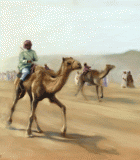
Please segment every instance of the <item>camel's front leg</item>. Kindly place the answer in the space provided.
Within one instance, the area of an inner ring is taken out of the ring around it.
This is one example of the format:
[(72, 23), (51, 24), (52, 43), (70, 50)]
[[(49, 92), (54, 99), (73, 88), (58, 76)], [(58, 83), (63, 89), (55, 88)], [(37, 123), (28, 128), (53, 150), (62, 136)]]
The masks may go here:
[(51, 102), (56, 104), (62, 109), (63, 117), (63, 126), (61, 130), (62, 135), (65, 136), (66, 134), (67, 127), (66, 118), (66, 107), (54, 96), (51, 98), (50, 99)]
[(7, 122), (8, 126), (9, 125), (12, 123), (12, 116), (15, 110), (16, 105), (19, 99), (21, 99), (25, 94), (25, 92), (22, 92), (21, 94), (21, 89), (18, 87), (15, 91), (15, 96), (12, 107), (11, 108), (10, 116)]
[[(43, 132), (40, 127), (37, 120), (36, 113), (34, 119), (35, 117), (35, 121), (37, 126), (38, 133), (43, 133)], [(28, 94), (30, 98), (31, 110), (32, 112), (32, 102), (33, 100), (32, 95), (30, 91), (28, 91)]]
[(35, 117), (35, 113), (38, 102), (37, 100), (33, 100), (32, 103), (32, 109), (31, 114), (29, 119), (29, 123), (27, 131), (27, 137), (32, 137), (32, 130), (31, 132), (32, 123)]
[(14, 100), (12, 107), (11, 106), (11, 111), (10, 116), (7, 122), (7, 123), (9, 126), (12, 122), (12, 116), (15, 109), (16, 105), (18, 101), (18, 100), (17, 96)]

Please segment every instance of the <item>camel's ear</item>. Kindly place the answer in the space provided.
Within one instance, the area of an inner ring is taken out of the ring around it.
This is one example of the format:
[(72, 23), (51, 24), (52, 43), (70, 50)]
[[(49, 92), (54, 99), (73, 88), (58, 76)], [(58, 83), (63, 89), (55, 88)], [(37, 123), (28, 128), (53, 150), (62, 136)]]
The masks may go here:
[(64, 56), (62, 60), (63, 60), (64, 63), (65, 59)]

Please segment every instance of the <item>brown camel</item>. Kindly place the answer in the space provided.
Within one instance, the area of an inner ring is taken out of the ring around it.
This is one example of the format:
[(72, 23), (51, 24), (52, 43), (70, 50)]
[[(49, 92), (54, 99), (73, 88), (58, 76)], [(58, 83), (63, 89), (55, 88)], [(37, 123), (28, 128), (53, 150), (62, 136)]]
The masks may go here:
[(64, 136), (66, 133), (67, 126), (66, 123), (66, 108), (55, 96), (56, 93), (61, 90), (64, 85), (66, 82), (71, 71), (78, 69), (81, 69), (81, 64), (77, 61), (71, 57), (69, 58), (63, 58), (63, 60), (60, 69), (54, 77), (54, 72), (52, 76), (50, 71), (48, 72), (44, 67), (38, 66), (35, 69), (35, 71), (23, 84), (25, 88), (25, 91), (22, 90), (18, 87), (19, 79), (18, 77), (15, 82), (16, 90), (16, 95), (14, 100), (13, 105), (11, 109), (11, 113), (8, 121), (8, 125), (10, 125), (12, 122), (12, 116), (15, 109), (16, 103), (17, 103), (19, 99), (23, 98), (26, 92), (27, 92), (30, 98), (31, 106), (31, 114), (29, 120), (29, 124), (27, 130), (27, 136), (30, 137), (32, 136), (31, 126), (34, 119), (37, 125), (38, 132), (42, 132), (38, 124), (37, 119), (35, 112), (37, 107), (38, 102), (44, 99), (44, 98), (48, 98), (52, 104), (53, 103), (54, 103), (58, 105), (61, 109), (63, 113), (63, 126), (61, 131)]
[(75, 95), (76, 96), (79, 92), (81, 90), (84, 97), (86, 98), (84, 94), (83, 93), (83, 87), (85, 82), (87, 82), (91, 84), (96, 86), (96, 90), (98, 101), (100, 101), (99, 93), (98, 92), (98, 88), (101, 87), (101, 98), (103, 98), (103, 92), (102, 79), (107, 75), (108, 75), (109, 72), (114, 68), (116, 67), (113, 65), (111, 65), (107, 64), (104, 70), (100, 72), (96, 70), (91, 70), (85, 74), (85, 73), (80, 76), (79, 79), (79, 84), (77, 92)]

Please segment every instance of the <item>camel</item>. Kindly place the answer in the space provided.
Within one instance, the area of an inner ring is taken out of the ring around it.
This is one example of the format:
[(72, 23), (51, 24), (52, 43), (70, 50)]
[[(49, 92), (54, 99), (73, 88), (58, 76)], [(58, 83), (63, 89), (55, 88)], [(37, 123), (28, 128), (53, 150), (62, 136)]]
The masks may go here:
[[(116, 67), (113, 65), (111, 65), (107, 64), (104, 70), (100, 72), (96, 70), (91, 70), (85, 74), (82, 74), (79, 78), (79, 84), (77, 92), (75, 95), (76, 97), (80, 90), (81, 90), (83, 95), (85, 98), (86, 99), (85, 95), (83, 93), (83, 87), (85, 82), (87, 82), (91, 84), (91, 85), (95, 85), (96, 86), (96, 90), (97, 96), (99, 102), (101, 101), (100, 98), (103, 98), (103, 89), (102, 82), (103, 84), (102, 79), (107, 75), (108, 75), (109, 72), (114, 68)], [(101, 97), (99, 97), (98, 88), (101, 87)]]
[(56, 104), (61, 108), (63, 115), (63, 126), (61, 130), (63, 136), (65, 136), (67, 128), (66, 119), (66, 107), (56, 98), (55, 94), (62, 89), (62, 88), (65, 84), (72, 70), (81, 69), (82, 66), (81, 66), (80, 62), (76, 61), (71, 57), (69, 58), (63, 58), (61, 66), (58, 72), (54, 75), (54, 72), (52, 76), (50, 71), (48, 72), (45, 68), (40, 66), (36, 66), (35, 71), (27, 80), (25, 80), (23, 84), (25, 88), (25, 90), (22, 90), (18, 87), (19, 79), (18, 77), (15, 81), (16, 91), (16, 95), (11, 108), (10, 116), (7, 123), (8, 123), (9, 126), (12, 122), (12, 116), (15, 109), (17, 103), (19, 99), (23, 98), (26, 92), (27, 92), (30, 98), (31, 108), (31, 114), (29, 119), (29, 123), (27, 129), (26, 136), (28, 137), (32, 137), (32, 133), (31, 129), (33, 120), (35, 120), (37, 127), (38, 132), (41, 133), (43, 132), (39, 126), (37, 120), (36, 114), (35, 113), (38, 103), (45, 98), (48, 98), (51, 103), (55, 103)]

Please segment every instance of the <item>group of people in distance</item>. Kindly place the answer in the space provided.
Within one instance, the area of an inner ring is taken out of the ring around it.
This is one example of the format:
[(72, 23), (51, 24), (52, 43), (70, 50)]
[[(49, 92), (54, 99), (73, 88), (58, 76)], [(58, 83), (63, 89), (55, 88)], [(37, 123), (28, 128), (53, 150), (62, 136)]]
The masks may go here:
[(130, 71), (126, 72), (128, 71), (123, 71), (122, 80), (122, 82), (121, 87), (124, 88), (128, 88), (126, 87), (130, 88), (134, 88), (135, 86), (134, 85), (134, 81), (132, 75)]
[(0, 74), (0, 81), (14, 81), (15, 80), (17, 76), (17, 72), (14, 70), (10, 71), (2, 72)]

